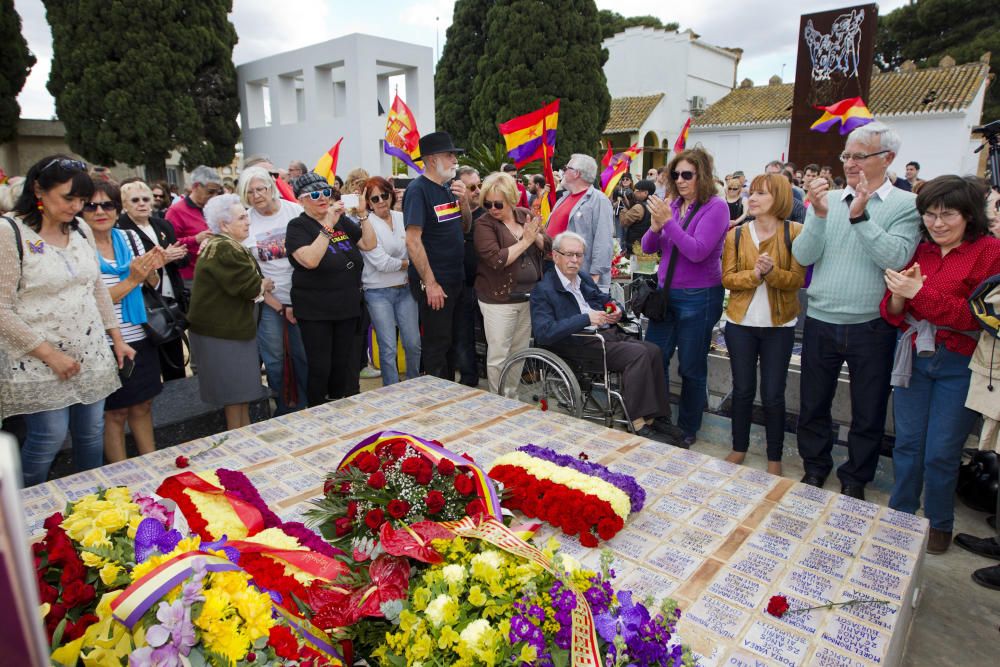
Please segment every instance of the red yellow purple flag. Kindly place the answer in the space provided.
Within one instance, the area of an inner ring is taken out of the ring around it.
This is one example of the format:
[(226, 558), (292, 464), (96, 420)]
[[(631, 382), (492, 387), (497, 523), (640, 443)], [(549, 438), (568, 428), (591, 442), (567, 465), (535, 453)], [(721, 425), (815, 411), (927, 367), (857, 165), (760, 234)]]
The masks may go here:
[(327, 182), (331, 185), (335, 185), (336, 171), (339, 158), (339, 152), (343, 137), (341, 137), (332, 148), (322, 155), (316, 164), (313, 170), (316, 173), (326, 178)]
[[(553, 206), (555, 201), (555, 192), (556, 188), (555, 184), (554, 175), (551, 164), (551, 150), (546, 142), (542, 142), (541, 146), (543, 165), (543, 174), (548, 190), (546, 196), (542, 197), (540, 205), (540, 216), (543, 229), (547, 223)], [(542, 128), (543, 136), (545, 135), (546, 129), (546, 121), (543, 117)]]
[(552, 102), (533, 112), (517, 117), (499, 125), (499, 130), (505, 141), (508, 154), (518, 168), (543, 157), (542, 144), (546, 146), (550, 157), (555, 149), (556, 135), (558, 123), (559, 98)]
[(828, 106), (815, 106), (816, 109), (824, 112), (822, 116), (810, 126), (811, 131), (826, 132), (839, 123), (841, 135), (845, 135), (853, 130), (874, 120), (873, 115), (859, 96), (842, 100)]
[(612, 142), (608, 139), (607, 146), (607, 151), (602, 161), (602, 165), (605, 167), (611, 166), (610, 165), (614, 155), (612, 147)]
[(416, 159), (419, 155), (419, 140), (420, 136), (413, 113), (397, 94), (393, 100), (387, 119), (383, 149), (386, 154), (397, 158), (419, 173), (423, 173), (422, 160)]
[(602, 191), (610, 198), (615, 188), (623, 175), (628, 171), (631, 161), (642, 152), (643, 148), (634, 143), (630, 148), (621, 153), (614, 154), (601, 176)]
[(679, 153), (685, 149), (689, 131), (692, 119), (689, 117), (683, 127), (676, 141), (673, 149), (675, 153)]

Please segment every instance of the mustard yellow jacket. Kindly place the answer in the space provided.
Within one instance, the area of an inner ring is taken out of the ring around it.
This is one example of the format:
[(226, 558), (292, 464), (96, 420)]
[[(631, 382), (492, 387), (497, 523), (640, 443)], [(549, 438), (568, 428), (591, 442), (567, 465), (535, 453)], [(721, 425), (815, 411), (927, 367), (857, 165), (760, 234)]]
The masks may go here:
[[(722, 285), (730, 291), (726, 313), (729, 320), (738, 323), (742, 321), (758, 286), (766, 282), (773, 326), (781, 326), (799, 315), (798, 291), (804, 284), (806, 269), (795, 260), (785, 243), (783, 227), (779, 224), (774, 234), (762, 243), (759, 250), (754, 244), (749, 230), (745, 224), (741, 234), (738, 263), (736, 249), (736, 228), (731, 229), (726, 236), (722, 259)], [(773, 269), (760, 280), (754, 275), (754, 268), (759, 252), (767, 252), (774, 262)], [(794, 240), (802, 230), (802, 224), (795, 222), (789, 222), (790, 239)]]

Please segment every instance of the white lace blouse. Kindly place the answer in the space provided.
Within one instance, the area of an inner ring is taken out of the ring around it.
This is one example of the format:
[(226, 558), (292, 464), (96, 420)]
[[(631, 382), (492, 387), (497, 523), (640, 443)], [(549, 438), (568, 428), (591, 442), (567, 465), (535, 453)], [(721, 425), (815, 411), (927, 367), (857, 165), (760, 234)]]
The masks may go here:
[[(23, 261), (19, 257), (13, 230), (7, 220), (0, 220), (0, 417), (59, 409), (78, 403), (92, 403), (107, 396), (120, 386), (114, 356), (105, 338), (105, 330), (118, 327), (112, 300), (102, 280), (91, 230), (82, 220), (79, 224), (82, 234), (72, 230), (66, 248), (51, 246), (19, 219), (15, 219), (21, 234)], [(82, 370), (70, 380), (60, 380), (48, 366), (28, 353), (44, 341), (78, 361)]]

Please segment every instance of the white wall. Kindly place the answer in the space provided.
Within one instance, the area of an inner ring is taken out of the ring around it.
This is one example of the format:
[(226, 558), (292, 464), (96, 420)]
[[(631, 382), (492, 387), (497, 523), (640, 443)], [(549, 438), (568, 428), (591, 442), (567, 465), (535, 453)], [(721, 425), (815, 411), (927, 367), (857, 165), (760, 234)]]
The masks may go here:
[(785, 123), (746, 129), (704, 130), (694, 126), (690, 129), (687, 146), (692, 147), (700, 143), (714, 157), (716, 174), (720, 178), (737, 170), (742, 170), (749, 177), (762, 173), (767, 162), (781, 158), (782, 153), (788, 155), (789, 124)]
[[(245, 155), (268, 154), (277, 167), (285, 167), (291, 160), (302, 160), (310, 167), (343, 135), (338, 172), (342, 175), (358, 165), (372, 173), (389, 174), (390, 160), (381, 150), (386, 118), (377, 114), (377, 100), (387, 113), (393, 97), (386, 80), (389, 75), (405, 74), (405, 101), (415, 115), (419, 131), (424, 135), (435, 130), (432, 48), (359, 34), (347, 36), (240, 65), (237, 74), (241, 103), (242, 135)], [(258, 82), (266, 82), (267, 101)], [(265, 110), (269, 106), (269, 124), (265, 124)]]

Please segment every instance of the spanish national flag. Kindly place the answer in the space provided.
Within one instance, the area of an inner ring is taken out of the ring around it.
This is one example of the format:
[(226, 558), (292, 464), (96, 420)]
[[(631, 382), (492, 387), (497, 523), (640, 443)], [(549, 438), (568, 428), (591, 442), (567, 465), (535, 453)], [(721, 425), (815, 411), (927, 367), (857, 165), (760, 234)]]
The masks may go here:
[(505, 141), (508, 154), (518, 168), (544, 157), (542, 147), (544, 142), (550, 158), (555, 149), (556, 135), (558, 123), (559, 98), (552, 102), (533, 112), (517, 117), (499, 125), (499, 130)]
[(330, 185), (335, 185), (336, 171), (339, 158), (339, 152), (343, 137), (341, 137), (332, 148), (322, 155), (314, 167), (313, 171), (321, 176), (325, 177), (327, 181)]
[(815, 106), (816, 109), (824, 112), (822, 116), (810, 126), (811, 130), (825, 133), (839, 123), (841, 135), (845, 135), (857, 128), (873, 121), (874, 117), (860, 96), (842, 100), (828, 106)]

